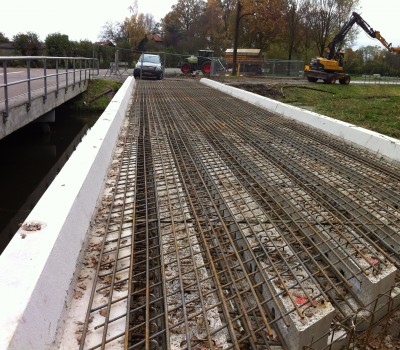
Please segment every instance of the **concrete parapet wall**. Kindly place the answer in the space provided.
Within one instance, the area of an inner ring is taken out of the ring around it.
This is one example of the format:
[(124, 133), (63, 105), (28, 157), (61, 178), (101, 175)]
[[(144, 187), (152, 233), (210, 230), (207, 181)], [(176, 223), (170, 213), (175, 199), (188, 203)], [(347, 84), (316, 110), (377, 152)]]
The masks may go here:
[(100, 194), (103, 189), (107, 173), (114, 151), (119, 132), (136, 82), (132, 77), (128, 77), (105, 111), (82, 141), (28, 217), (0, 257), (0, 349), (50, 349), (55, 337), (58, 323), (61, 316), (80, 252), (92, 219)]
[(400, 140), (344, 122), (313, 112), (297, 107), (288, 105), (247, 91), (220, 83), (209, 79), (203, 78), (200, 82), (245, 101), (253, 104), (270, 111), (298, 121), (339, 137), (354, 144), (370, 150), (394, 161), (400, 161)]

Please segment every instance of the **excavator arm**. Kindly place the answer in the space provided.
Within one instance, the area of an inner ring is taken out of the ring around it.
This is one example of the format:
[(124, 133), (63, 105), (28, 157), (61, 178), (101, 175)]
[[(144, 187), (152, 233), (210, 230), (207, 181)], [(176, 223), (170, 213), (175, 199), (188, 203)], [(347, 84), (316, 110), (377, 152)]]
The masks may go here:
[(375, 31), (358, 13), (354, 12), (350, 18), (343, 26), (339, 32), (334, 38), (328, 45), (328, 59), (332, 59), (335, 58), (337, 51), (337, 45), (343, 41), (350, 30), (355, 23), (361, 27), (371, 38), (377, 39), (391, 52), (400, 53), (400, 48), (393, 48), (392, 45), (387, 42), (381, 35), (379, 31)]
[(390, 44), (381, 36), (380, 32), (376, 31), (375, 33), (375, 37), (374, 38), (379, 40), (382, 44), (382, 45), (386, 47), (390, 52), (400, 54), (400, 47), (394, 48), (393, 49), (391, 42)]

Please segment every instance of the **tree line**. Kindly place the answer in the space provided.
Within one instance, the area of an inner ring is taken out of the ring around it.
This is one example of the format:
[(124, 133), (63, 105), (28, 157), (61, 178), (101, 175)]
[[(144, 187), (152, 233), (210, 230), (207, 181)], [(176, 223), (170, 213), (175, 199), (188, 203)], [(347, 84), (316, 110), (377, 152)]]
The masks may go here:
[[(154, 15), (138, 13), (137, 0), (133, 3), (126, 18), (120, 22), (105, 22), (99, 37), (101, 41), (110, 41), (123, 50), (136, 52), (141, 51), (160, 51), (179, 54), (194, 54), (200, 49), (213, 49), (216, 56), (222, 56), (225, 50), (232, 47), (236, 30), (239, 48), (261, 48), (264, 58), (271, 59), (299, 60), (307, 62), (313, 57), (323, 54), (325, 48), (350, 17), (353, 11), (358, 12), (361, 0), (179, 0), (160, 22), (155, 21)], [(354, 26), (343, 42), (342, 48), (345, 52), (346, 62), (346, 70), (350, 73), (361, 73), (400, 74), (400, 62), (399, 55), (392, 54), (371, 38), (371, 45), (354, 50), (351, 48), (361, 28)], [(75, 42), (68, 40), (68, 36), (60, 33), (48, 34), (44, 42), (45, 53), (49, 55), (63, 55), (91, 57), (95, 53), (92, 42), (86, 41)], [(14, 47), (23, 55), (34, 55), (39, 52), (40, 42), (36, 34), (32, 33), (19, 34), (13, 38)], [(162, 47), (149, 38), (149, 34), (158, 35), (162, 40)], [(0, 32), (0, 43), (3, 38)]]

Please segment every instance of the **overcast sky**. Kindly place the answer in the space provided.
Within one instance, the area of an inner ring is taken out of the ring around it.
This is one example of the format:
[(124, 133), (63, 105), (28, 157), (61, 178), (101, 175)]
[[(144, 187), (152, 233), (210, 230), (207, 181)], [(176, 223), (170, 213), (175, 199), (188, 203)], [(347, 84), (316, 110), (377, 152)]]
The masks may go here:
[[(368, 24), (375, 30), (380, 31), (381, 34), (388, 42), (393, 44), (393, 47), (400, 47), (399, 15), (399, 0), (360, 0), (361, 8), (358, 12)], [(374, 45), (383, 47), (378, 40), (370, 38), (361, 28), (357, 43), (360, 46)]]
[[(73, 0), (63, 1), (45, 0), (37, 2), (30, 0), (3, 0), (1, 7), (0, 33), (1, 31), (11, 40), (14, 35), (30, 31), (38, 34), (40, 39), (44, 40), (49, 33), (59, 33), (68, 35), (70, 40), (77, 41), (87, 39), (93, 42), (98, 41), (102, 27), (107, 21), (120, 22), (130, 15), (129, 7), (133, 4), (134, 0), (115, 0), (108, 3), (96, 0)], [(400, 33), (398, 21), (398, 12), (399, 0), (360, 0), (361, 6), (359, 12), (367, 23), (375, 30), (379, 30), (384, 38), (395, 47), (400, 46)], [(157, 22), (171, 10), (171, 6), (176, 4), (178, 0), (138, 0), (139, 12), (153, 14)], [(379, 42), (370, 38), (365, 32), (361, 30), (355, 47), (373, 45), (382, 46)]]
[[(19, 33), (25, 33), (29, 31), (38, 34), (40, 39), (44, 41), (47, 35), (53, 33), (59, 33), (68, 35), (70, 40), (77, 41), (87, 39), (94, 42), (99, 40), (99, 35), (103, 26), (107, 21), (116, 22), (122, 22), (125, 18), (130, 16), (129, 7), (133, 5), (134, 0), (116, 0), (107, 2), (95, 0), (69, 0), (65, 1), (43, 0), (38, 2), (30, 0), (2, 0), (0, 15), (0, 32), (3, 32), (11, 41), (13, 36)], [(144, 13), (152, 13), (157, 22), (171, 10), (171, 6), (177, 3), (178, 0), (138, 0), (138, 11)]]

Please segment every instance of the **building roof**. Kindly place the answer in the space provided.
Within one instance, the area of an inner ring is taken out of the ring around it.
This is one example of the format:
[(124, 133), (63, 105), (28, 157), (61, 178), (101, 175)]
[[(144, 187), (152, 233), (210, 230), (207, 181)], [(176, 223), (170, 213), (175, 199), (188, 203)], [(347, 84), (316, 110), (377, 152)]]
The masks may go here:
[(94, 44), (98, 45), (105, 46), (110, 46), (115, 47), (115, 45), (110, 41), (104, 41), (102, 42), (97, 42)]
[(159, 34), (148, 34), (147, 36), (148, 40), (152, 40), (156, 42), (161, 43), (163, 42), (163, 39), (161, 35)]
[[(240, 54), (244, 55), (244, 54), (248, 55), (252, 55), (256, 56), (260, 55), (261, 49), (237, 49), (237, 53)], [(233, 49), (228, 49), (224, 52), (227, 54), (233, 54)]]

